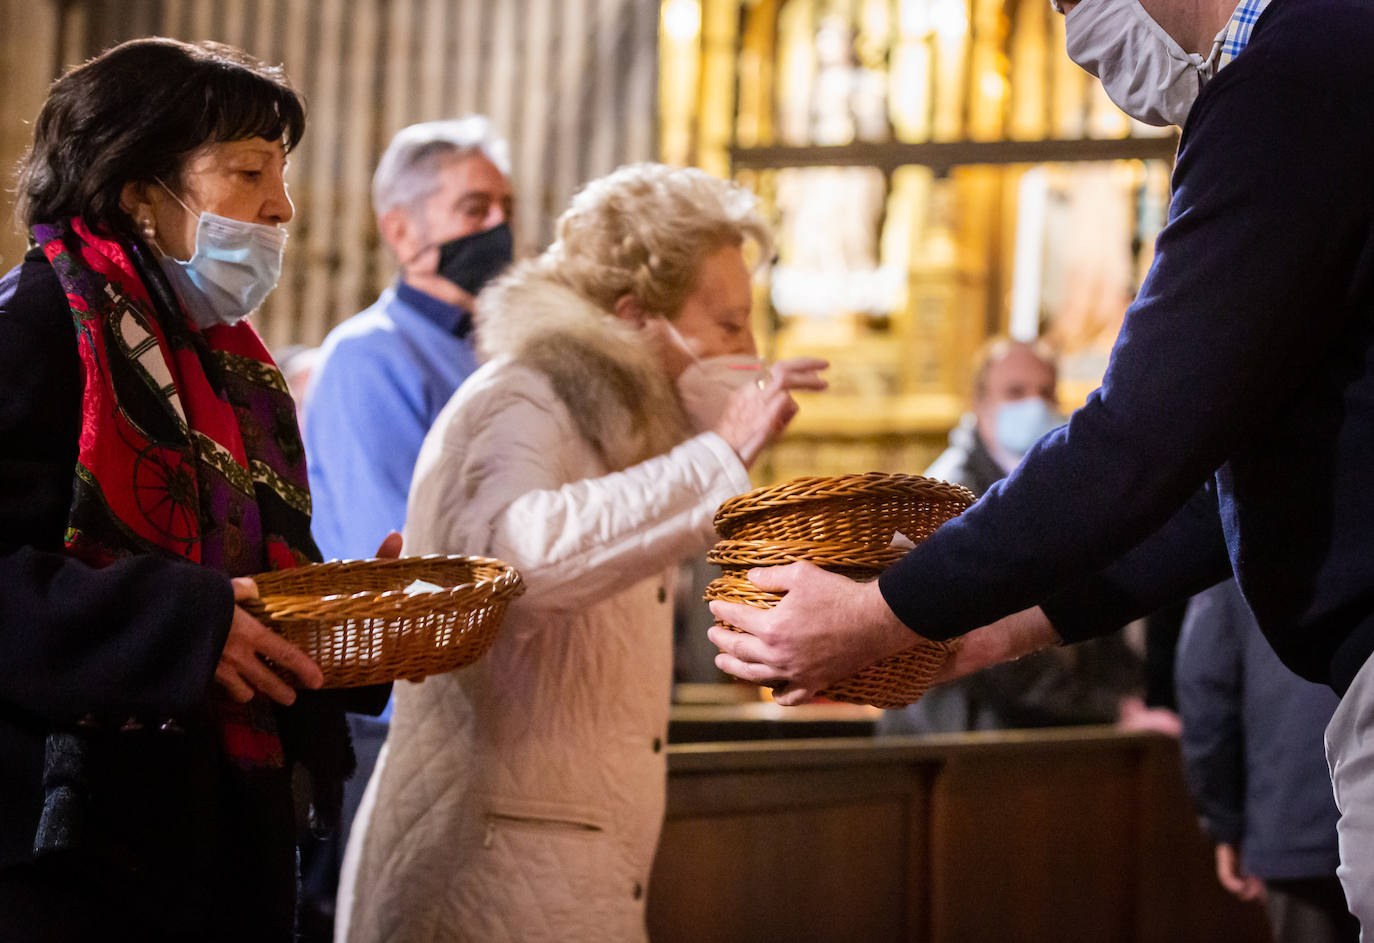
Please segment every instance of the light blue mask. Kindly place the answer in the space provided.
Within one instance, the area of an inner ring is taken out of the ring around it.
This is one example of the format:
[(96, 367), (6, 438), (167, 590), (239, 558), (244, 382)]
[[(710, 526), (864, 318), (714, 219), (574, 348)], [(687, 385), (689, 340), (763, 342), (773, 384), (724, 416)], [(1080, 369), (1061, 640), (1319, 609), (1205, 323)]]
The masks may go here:
[(232, 325), (257, 309), (275, 286), (280, 275), (287, 232), (281, 227), (240, 221), (203, 211), (199, 214), (194, 253), (189, 261), (181, 261), (166, 255), (158, 260), (190, 317), (199, 328), (204, 329), (220, 324)]
[(1039, 438), (1064, 423), (1066, 418), (1049, 403), (1036, 395), (1002, 404), (998, 408), (995, 418), (994, 433), (998, 446), (1018, 457), (1025, 455)]

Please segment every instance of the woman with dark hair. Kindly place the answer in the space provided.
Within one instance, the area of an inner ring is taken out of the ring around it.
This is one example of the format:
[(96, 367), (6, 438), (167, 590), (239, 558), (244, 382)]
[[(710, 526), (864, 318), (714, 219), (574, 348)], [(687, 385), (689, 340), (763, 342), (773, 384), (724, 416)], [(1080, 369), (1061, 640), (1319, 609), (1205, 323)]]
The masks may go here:
[(310, 783), (313, 808), (327, 818), (352, 760), (339, 706), (305, 692), (323, 680), (314, 662), (236, 605), (256, 592), (249, 574), (317, 560), (303, 454), (290, 393), (246, 316), (276, 284), (291, 206), (283, 178), (288, 154), (304, 133), (304, 106), (281, 72), (223, 45), (152, 39), (126, 43), (69, 72), (53, 86), (18, 174), (18, 214), (33, 248), (0, 282), (0, 822), (0, 937), (8, 941), (97, 939), (288, 940), (294, 924), (296, 818), (292, 784)]

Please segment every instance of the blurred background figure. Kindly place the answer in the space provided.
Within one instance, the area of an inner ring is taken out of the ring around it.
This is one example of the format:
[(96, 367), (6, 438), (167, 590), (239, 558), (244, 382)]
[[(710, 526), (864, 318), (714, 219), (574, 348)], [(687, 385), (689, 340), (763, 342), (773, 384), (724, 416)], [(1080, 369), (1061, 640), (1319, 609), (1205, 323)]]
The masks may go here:
[[(930, 689), (920, 701), (903, 709), (885, 712), (876, 725), (878, 735), (891, 735), (1116, 722), (1126, 702), (1128, 715), (1138, 714), (1144, 679), (1141, 661), (1119, 634), (1076, 646), (1053, 649), (993, 667), (956, 682)], [(1052, 352), (1045, 345), (997, 337), (986, 343), (975, 361), (971, 409), (951, 432), (949, 446), (924, 473), (929, 477), (963, 485), (979, 496), (1012, 471), (1040, 436), (1066, 421), (1057, 404), (1057, 373)]]
[(483, 116), (411, 125), (396, 134), (377, 166), (371, 188), (379, 233), (397, 260), (397, 277), (373, 305), (338, 326), (325, 339), (308, 393), (306, 447), (315, 501), (314, 534), (326, 558), (359, 558), (371, 553), (389, 532), (402, 530), (410, 479), (423, 437), (455, 389), (476, 367), (471, 314), (475, 293), (512, 260), (507, 146)]
[[(390, 532), (402, 530), (410, 480), (423, 438), (443, 406), (476, 366), (471, 313), (476, 293), (512, 260), (507, 146), (485, 117), (474, 115), (460, 119), (423, 122), (398, 131), (379, 161), (371, 186), (379, 234), (396, 259), (397, 277), (374, 304), (331, 330), (319, 351), (309, 386), (303, 425), (314, 503), (314, 534), (325, 558), (366, 559)], [(303, 854), (305, 895), (313, 921), (305, 932), (329, 938), (343, 844), (387, 729), (390, 707), (380, 716), (349, 716), (359, 769), (346, 785), (341, 829)]]
[(1195, 597), (1188, 606), (1178, 647), (1176, 677), (1185, 768), (1204, 828), (1215, 843), (1217, 877), (1223, 886), (1242, 900), (1265, 902), (1277, 943), (1322, 943), (1359, 940), (1359, 922), (1349, 913), (1336, 871), (1339, 862), (1335, 806), (1323, 748), (1324, 731), (1339, 701), (1330, 687), (1302, 680), (1283, 665), (1262, 635), (1234, 580), (1228, 580)]
[(1057, 372), (1052, 351), (1046, 346), (999, 337), (989, 340), (977, 355), (973, 377), (971, 411), (965, 414), (950, 435), (949, 446), (926, 471), (927, 476), (963, 485), (979, 496), (1012, 471), (1039, 437), (1067, 420), (1059, 411), (1057, 396)]
[[(495, 555), (520, 569), (527, 591), (511, 605), (503, 631), (484, 658), (465, 670), (397, 686), (394, 722), (350, 838), (340, 890), (338, 939), (351, 941), (629, 941), (645, 939), (645, 900), (664, 810), (672, 645), (672, 586), (678, 562), (714, 540), (712, 518), (720, 502), (750, 488), (747, 469), (796, 414), (790, 389), (822, 389), (819, 359), (778, 363), (763, 377), (750, 332), (751, 290), (744, 249), (753, 242), (765, 259), (770, 238), (749, 191), (696, 170), (638, 163), (586, 185), (560, 220), (557, 240), (546, 252), (493, 285), (480, 301), (478, 333), (487, 364), (462, 387), (434, 424), (417, 464), (405, 533), (408, 552)], [(708, 382), (730, 358), (752, 359), (751, 383)]]
[(319, 348), (301, 344), (292, 344), (280, 349), (274, 354), (274, 358), (286, 382), (299, 413), (303, 408), (305, 396), (312, 375), (319, 358)]

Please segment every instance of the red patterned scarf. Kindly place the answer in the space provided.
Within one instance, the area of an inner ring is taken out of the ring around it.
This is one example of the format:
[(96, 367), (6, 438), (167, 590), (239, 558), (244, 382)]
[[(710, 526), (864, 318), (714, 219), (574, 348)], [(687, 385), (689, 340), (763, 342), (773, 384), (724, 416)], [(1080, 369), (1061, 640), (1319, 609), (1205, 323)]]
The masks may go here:
[[(303, 451), (289, 390), (258, 335), (247, 322), (198, 331), (183, 313), (154, 262), (140, 246), (100, 236), (78, 218), (63, 223), (36, 225), (32, 232), (60, 279), (74, 318), (84, 379), (81, 429), (72, 505), (65, 540), (67, 552), (96, 567), (139, 552), (169, 553), (236, 576), (289, 567), (319, 558), (309, 532), (310, 503)], [(215, 687), (214, 709), (226, 753), (243, 769), (282, 767), (283, 751), (271, 705), (262, 694), (245, 706), (232, 701)]]

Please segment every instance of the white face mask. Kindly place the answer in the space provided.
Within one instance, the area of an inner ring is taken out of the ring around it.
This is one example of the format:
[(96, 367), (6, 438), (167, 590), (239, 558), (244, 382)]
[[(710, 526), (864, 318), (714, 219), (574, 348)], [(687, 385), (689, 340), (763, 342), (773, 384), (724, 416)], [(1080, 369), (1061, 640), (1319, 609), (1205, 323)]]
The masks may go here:
[[(241, 221), (202, 211), (199, 216), (193, 257), (186, 262), (164, 255), (158, 261), (188, 314), (199, 328), (204, 329), (220, 324), (231, 325), (241, 320), (260, 306), (279, 280), (287, 234), (283, 227)], [(190, 213), (190, 209), (172, 194)]]
[(726, 355), (696, 360), (685, 369), (677, 380), (677, 388), (685, 410), (695, 429), (701, 431), (712, 429), (720, 419), (732, 394), (742, 387), (766, 382), (768, 375), (767, 368), (760, 358), (746, 355)]
[(1185, 51), (1148, 13), (1138, 0), (1083, 0), (1066, 14), (1067, 54), (1076, 64), (1100, 79), (1109, 97), (1125, 113), (1149, 125), (1182, 125), (1204, 84), (1211, 79), (1226, 31), (1219, 32), (1207, 57)]

